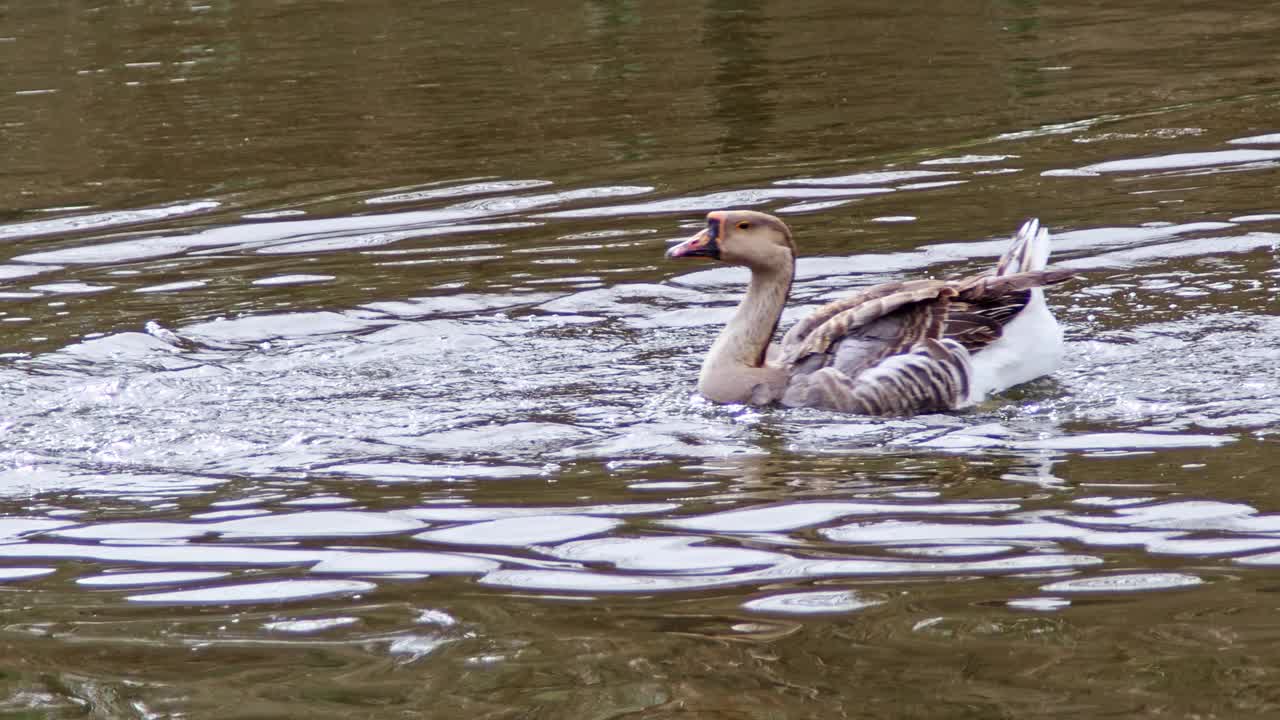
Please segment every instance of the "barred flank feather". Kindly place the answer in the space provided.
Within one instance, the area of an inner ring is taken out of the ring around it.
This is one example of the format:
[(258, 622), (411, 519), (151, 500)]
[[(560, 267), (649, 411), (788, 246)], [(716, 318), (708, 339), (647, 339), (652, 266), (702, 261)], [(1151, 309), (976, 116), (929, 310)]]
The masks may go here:
[(785, 398), (783, 403), (878, 416), (909, 414), (957, 409), (965, 404), (969, 394), (970, 355), (963, 346), (954, 341), (926, 339), (915, 346), (909, 353), (892, 356), (854, 379), (835, 368), (825, 368), (813, 374), (808, 380), (807, 392), (802, 396)]

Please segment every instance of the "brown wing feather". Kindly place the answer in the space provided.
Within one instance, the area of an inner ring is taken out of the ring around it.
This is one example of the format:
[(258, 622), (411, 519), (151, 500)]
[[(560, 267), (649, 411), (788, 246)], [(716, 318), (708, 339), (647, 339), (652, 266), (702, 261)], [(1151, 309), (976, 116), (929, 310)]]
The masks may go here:
[(973, 302), (990, 301), (1010, 294), (1059, 283), (1075, 277), (1072, 271), (1058, 269), (1014, 273), (1003, 275), (978, 275), (953, 282), (959, 300)]
[(1000, 337), (1004, 326), (1014, 319), (1030, 301), (1032, 288), (1060, 283), (1074, 276), (1069, 270), (1046, 270), (995, 275), (979, 275), (955, 281), (956, 298), (951, 305), (944, 336), (959, 342), (972, 352), (977, 352)]
[[(943, 297), (953, 296), (956, 292), (941, 281), (925, 280), (880, 285), (863, 292), (825, 305), (791, 329), (783, 339), (784, 359), (795, 362), (814, 354), (828, 353), (841, 341), (852, 338), (863, 338), (900, 349), (913, 345), (938, 319), (939, 313), (945, 314), (945, 306), (933, 309), (916, 308), (921, 304), (931, 304)], [(876, 323), (892, 318), (892, 323)]]
[(985, 309), (966, 303), (952, 303), (946, 322), (943, 336), (956, 341), (972, 352), (977, 350), (993, 342), (1001, 336), (1003, 321), (987, 316)]
[[(952, 337), (954, 333), (963, 345), (965, 337), (976, 340), (990, 335), (989, 342), (999, 336), (999, 328), (1016, 316), (1029, 301), (1031, 288), (1060, 283), (1074, 276), (1067, 270), (1046, 270), (1002, 275), (980, 275), (953, 281), (915, 280), (881, 284), (822, 306), (788, 330), (780, 345), (784, 357), (794, 361), (816, 352), (826, 352), (841, 338), (912, 303), (954, 296), (953, 300), (929, 311), (935, 316), (949, 314), (945, 336)], [(924, 335), (910, 339), (905, 332), (903, 342), (897, 343), (899, 353)]]
[(937, 289), (946, 283), (934, 280), (913, 280), (896, 282), (883, 283), (823, 305), (789, 329), (782, 339), (782, 347), (785, 352), (803, 342), (819, 328), (843, 313), (863, 305), (887, 298), (902, 292), (917, 293), (924, 290), (924, 297), (936, 297)]

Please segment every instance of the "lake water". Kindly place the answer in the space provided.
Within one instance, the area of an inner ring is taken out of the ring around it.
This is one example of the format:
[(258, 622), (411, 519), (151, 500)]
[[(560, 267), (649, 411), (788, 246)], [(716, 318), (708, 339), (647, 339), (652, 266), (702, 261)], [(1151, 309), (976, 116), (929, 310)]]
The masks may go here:
[[(819, 2), (590, 0), (576, 4), (208, 2), (0, 5), (0, 544), (0, 718), (726, 718), (1261, 717), (1280, 712), (1280, 302), (1280, 14), (1260, 3)], [(693, 393), (699, 361), (742, 290), (743, 271), (662, 258), (668, 244), (723, 207), (754, 207), (786, 218), (802, 253), (791, 313), (885, 279), (978, 271), (994, 261), (1022, 220), (1037, 215), (1054, 233), (1055, 262), (1082, 274), (1049, 294), (1069, 339), (1064, 369), (963, 413), (896, 420), (708, 405)]]

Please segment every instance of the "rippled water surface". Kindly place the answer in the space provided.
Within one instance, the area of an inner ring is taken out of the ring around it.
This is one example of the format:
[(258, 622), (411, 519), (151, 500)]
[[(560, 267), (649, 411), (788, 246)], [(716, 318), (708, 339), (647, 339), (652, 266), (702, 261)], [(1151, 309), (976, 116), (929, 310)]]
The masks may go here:
[[(600, 2), (490, 6), (460, 3), (10, 5), (0, 18), (0, 422), (0, 717), (217, 718), (313, 717), (652, 718), (1261, 717), (1280, 711), (1275, 590), (1280, 579), (1280, 306), (1280, 54), (1280, 15), (1253, 2), (1183, 4)], [(1081, 277), (1049, 293), (1070, 350), (1063, 370), (962, 413), (895, 420), (707, 404), (693, 393), (699, 360), (742, 290), (743, 271), (661, 260), (666, 245), (721, 207), (759, 207), (788, 220), (802, 252), (789, 320), (816, 303), (883, 280), (976, 271), (995, 260), (1022, 219), (1038, 215), (1054, 232), (1055, 261)]]

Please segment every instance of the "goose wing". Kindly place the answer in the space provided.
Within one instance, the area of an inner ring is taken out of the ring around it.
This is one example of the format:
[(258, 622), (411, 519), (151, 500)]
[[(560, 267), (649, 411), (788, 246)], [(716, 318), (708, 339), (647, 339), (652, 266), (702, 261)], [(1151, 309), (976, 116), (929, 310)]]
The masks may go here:
[(791, 329), (782, 341), (782, 361), (790, 374), (782, 399), (784, 405), (817, 407), (873, 415), (892, 415), (956, 408), (968, 398), (969, 353), (960, 343), (942, 338), (950, 304), (958, 291), (946, 281), (918, 280), (877, 286), (824, 306)]
[(1033, 289), (1066, 281), (1075, 275), (1068, 270), (1039, 270), (970, 277), (953, 283), (956, 293), (949, 305), (943, 336), (961, 344), (972, 353), (978, 352), (1000, 338), (1004, 327), (1022, 312), (1033, 299)]
[(823, 306), (789, 330), (781, 342), (781, 362), (790, 374), (781, 400), (784, 405), (814, 407), (872, 415), (900, 415), (960, 408), (969, 402), (972, 373), (971, 356), (1002, 336), (1002, 328), (1028, 304), (1033, 288), (1064, 281), (1073, 275), (1068, 271), (1039, 271), (973, 277), (958, 281), (918, 280), (880, 285)]
[(934, 280), (914, 280), (881, 284), (822, 306), (787, 331), (780, 344), (782, 363), (790, 365), (820, 363), (819, 367), (837, 364), (847, 371), (869, 367), (885, 357), (902, 351), (921, 338), (935, 334), (946, 313), (945, 304), (938, 304), (939, 299), (956, 294), (946, 282)]
[(1040, 288), (1072, 278), (1071, 271), (1046, 269), (1049, 252), (1049, 234), (1034, 219), (1024, 223), (992, 272), (958, 280), (917, 280), (879, 285), (823, 306), (789, 330), (780, 343), (778, 359), (789, 375), (782, 397), (783, 405), (806, 406), (877, 415), (908, 414), (961, 407), (986, 394), (985, 378), (976, 376), (972, 357), (1000, 340), (1006, 327), (1030, 306), (1044, 306)]

